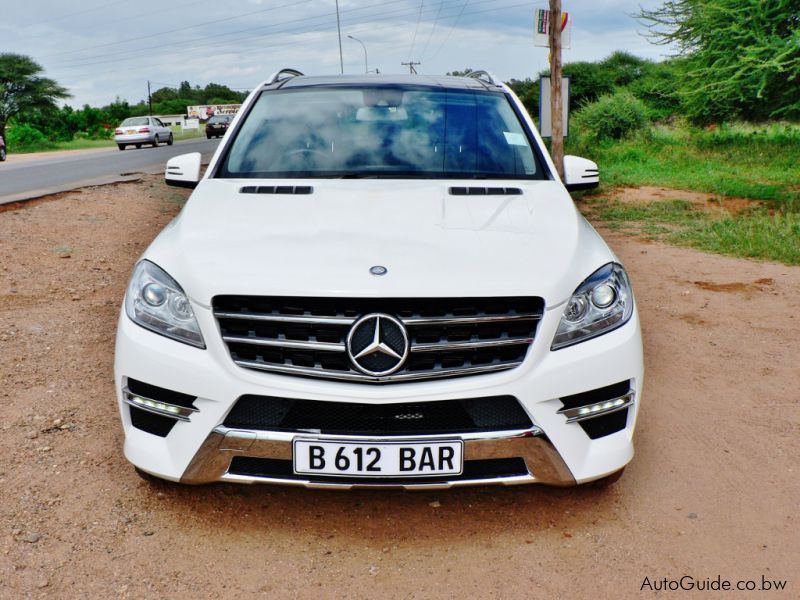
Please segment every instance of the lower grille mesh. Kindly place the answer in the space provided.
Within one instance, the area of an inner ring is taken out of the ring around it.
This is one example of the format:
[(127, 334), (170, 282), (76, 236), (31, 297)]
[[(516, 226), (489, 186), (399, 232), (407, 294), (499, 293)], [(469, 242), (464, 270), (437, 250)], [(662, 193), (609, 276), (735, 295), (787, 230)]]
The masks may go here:
[(383, 435), (418, 435), (525, 429), (532, 427), (532, 422), (517, 400), (511, 396), (484, 397), (471, 399), (372, 405), (374, 404), (330, 402), (247, 395), (239, 399), (225, 420), (224, 425), (228, 428), (275, 431), (315, 431), (332, 434)]

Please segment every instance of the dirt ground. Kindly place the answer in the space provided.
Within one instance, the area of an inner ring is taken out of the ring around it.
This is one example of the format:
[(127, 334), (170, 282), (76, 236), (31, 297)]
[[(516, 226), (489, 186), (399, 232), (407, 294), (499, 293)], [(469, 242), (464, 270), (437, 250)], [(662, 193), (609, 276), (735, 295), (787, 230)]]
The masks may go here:
[[(395, 598), (626, 598), (652, 594), (654, 582), (688, 575), (700, 580), (788, 580), (786, 591), (765, 593), (766, 597), (797, 597), (800, 593), (800, 481), (798, 477), (800, 369), (800, 268), (709, 255), (603, 232), (631, 274), (643, 322), (647, 369), (635, 458), (620, 481), (609, 489), (549, 489), (536, 486), (461, 489), (445, 492), (327, 492), (265, 486), (218, 485), (194, 488), (142, 482), (121, 454), (122, 434), (113, 393), (112, 368), (116, 322), (126, 280), (140, 252), (179, 209), (184, 196), (147, 177), (143, 182), (93, 188), (0, 213), (0, 598), (390, 597)], [(738, 592), (736, 598), (765, 594)]]

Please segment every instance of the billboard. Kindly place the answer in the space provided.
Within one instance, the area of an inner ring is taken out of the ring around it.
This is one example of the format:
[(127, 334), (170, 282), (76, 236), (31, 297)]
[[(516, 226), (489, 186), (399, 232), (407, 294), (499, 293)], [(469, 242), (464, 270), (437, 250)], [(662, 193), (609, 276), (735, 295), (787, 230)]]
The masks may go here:
[[(535, 19), (534, 46), (549, 47), (550, 11), (543, 9), (536, 9), (535, 14)], [(561, 30), (562, 36), (561, 43), (563, 49), (571, 49), (571, 37), (572, 21), (570, 13), (561, 12), (562, 21)]]
[(187, 115), (189, 119), (199, 119), (204, 122), (214, 115), (235, 115), (241, 107), (241, 104), (223, 104), (221, 105), (207, 105), (187, 106)]

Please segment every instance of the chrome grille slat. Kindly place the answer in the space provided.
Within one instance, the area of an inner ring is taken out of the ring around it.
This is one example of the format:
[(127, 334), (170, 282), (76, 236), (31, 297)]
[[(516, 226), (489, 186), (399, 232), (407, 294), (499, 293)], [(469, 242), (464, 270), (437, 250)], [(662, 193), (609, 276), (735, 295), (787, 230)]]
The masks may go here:
[(284, 315), (257, 313), (234, 313), (222, 311), (215, 311), (214, 314), (216, 318), (224, 318), (246, 320), (281, 323), (321, 325), (344, 325), (349, 326), (353, 324), (356, 319), (351, 317), (329, 316), (293, 315)]
[(285, 339), (278, 339), (260, 338), (241, 336), (222, 336), (225, 342), (239, 343), (280, 348), (289, 348), (301, 350), (316, 350), (330, 352), (345, 352), (345, 345), (342, 343), (333, 343), (310, 341), (304, 341)]
[(353, 371), (336, 372), (317, 368), (304, 367), (292, 365), (279, 365), (254, 361), (240, 360), (233, 360), (237, 365), (253, 369), (286, 374), (347, 381), (368, 382), (385, 382), (408, 381), (459, 376), (473, 374), (496, 372), (510, 369), (519, 366), (520, 362), (506, 363), (491, 365), (472, 366), (463, 368), (439, 369), (417, 373), (413, 372), (407, 372), (376, 378)]
[(516, 321), (538, 321), (542, 315), (534, 314), (512, 314), (510, 315), (489, 315), (467, 316), (452, 316), (432, 317), (416, 316), (401, 319), (405, 325), (409, 326), (420, 325), (470, 325), (488, 323), (498, 323)]
[[(497, 372), (515, 368), (524, 360), (544, 311), (544, 300), (533, 297), (471, 298), (330, 298), (219, 296), (213, 299), (214, 313), (234, 363), (244, 368), (281, 374), (366, 383), (383, 383), (422, 380)], [(382, 313), (396, 318), (406, 327), (410, 344), (407, 358), (399, 371), (383, 376), (364, 374), (351, 363), (347, 353), (346, 339), (352, 327), (364, 314)]]
[(521, 338), (503, 338), (490, 340), (470, 341), (462, 341), (431, 343), (411, 344), (410, 348), (410, 352), (437, 352), (453, 350), (481, 349), (486, 348), (494, 348), (524, 344), (528, 345), (533, 342), (533, 338), (527, 337)]

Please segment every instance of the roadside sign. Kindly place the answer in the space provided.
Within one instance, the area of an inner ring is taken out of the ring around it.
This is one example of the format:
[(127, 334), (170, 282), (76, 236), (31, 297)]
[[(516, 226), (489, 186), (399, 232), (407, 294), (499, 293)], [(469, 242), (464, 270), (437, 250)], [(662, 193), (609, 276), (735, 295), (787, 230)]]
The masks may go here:
[[(534, 45), (541, 47), (549, 47), (550, 10), (536, 9), (534, 23)], [(562, 48), (567, 49), (571, 49), (571, 40), (572, 18), (570, 13), (562, 12), (562, 23), (561, 30), (562, 34), (561, 43)]]
[[(543, 76), (540, 80), (539, 109), (539, 132), (542, 137), (552, 137), (552, 115), (550, 99), (551, 89), (551, 79)], [(567, 138), (569, 131), (569, 77), (562, 77), (562, 97), (563, 135)]]
[(187, 129), (199, 129), (199, 119), (184, 119), (182, 122), (182, 129), (186, 130)]

